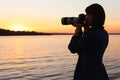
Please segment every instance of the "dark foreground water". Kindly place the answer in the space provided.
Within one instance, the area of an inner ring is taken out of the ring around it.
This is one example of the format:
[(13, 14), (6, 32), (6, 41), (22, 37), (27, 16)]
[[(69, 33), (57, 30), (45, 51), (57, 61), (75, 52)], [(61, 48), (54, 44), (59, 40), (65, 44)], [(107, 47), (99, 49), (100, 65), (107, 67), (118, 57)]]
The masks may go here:
[[(51, 36), (1, 36), (0, 39), (0, 80), (72, 80), (73, 75), (75, 66), (77, 60), (77, 56), (75, 53), (74, 55), (69, 52), (67, 48), (67, 46), (71, 37), (71, 35), (55, 35)], [(120, 80), (120, 39), (120, 35), (110, 35), (110, 40), (109, 45), (105, 53), (104, 58), (104, 63), (105, 65), (110, 78), (110, 80)]]

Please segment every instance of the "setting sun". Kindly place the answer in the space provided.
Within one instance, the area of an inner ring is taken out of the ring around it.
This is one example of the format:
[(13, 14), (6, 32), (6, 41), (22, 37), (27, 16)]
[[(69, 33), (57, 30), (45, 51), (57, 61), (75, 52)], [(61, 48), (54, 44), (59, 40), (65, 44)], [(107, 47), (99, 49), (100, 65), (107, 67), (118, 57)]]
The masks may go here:
[(16, 26), (16, 27), (11, 28), (11, 30), (16, 31), (24, 31), (25, 29), (24, 28), (20, 26)]
[(26, 26), (18, 24), (14, 24), (10, 26), (10, 30), (15, 31), (30, 31), (30, 29)]

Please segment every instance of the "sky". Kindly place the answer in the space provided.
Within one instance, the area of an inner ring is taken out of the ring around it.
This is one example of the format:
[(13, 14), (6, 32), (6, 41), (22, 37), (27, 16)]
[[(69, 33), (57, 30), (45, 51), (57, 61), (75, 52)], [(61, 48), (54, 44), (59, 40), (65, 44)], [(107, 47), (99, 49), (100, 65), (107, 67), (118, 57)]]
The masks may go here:
[(14, 30), (29, 30), (43, 32), (56, 33), (54, 32), (63, 33), (70, 33), (74, 32), (74, 27), (70, 25), (62, 25), (61, 22), (61, 18), (64, 17), (77, 17), (79, 14), (84, 13), (85, 13), (85, 8), (90, 5), (94, 3), (97, 3), (103, 6), (106, 14), (106, 20), (105, 25), (104, 25), (106, 30), (110, 33), (120, 33), (120, 4), (120, 0), (0, 0), (0, 28)]

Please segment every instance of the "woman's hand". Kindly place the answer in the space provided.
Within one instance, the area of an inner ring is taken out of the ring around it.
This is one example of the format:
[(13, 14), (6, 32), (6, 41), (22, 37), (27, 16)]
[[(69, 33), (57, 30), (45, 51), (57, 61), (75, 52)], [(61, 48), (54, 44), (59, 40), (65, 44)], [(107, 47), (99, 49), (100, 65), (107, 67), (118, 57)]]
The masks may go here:
[(91, 29), (87, 26), (84, 26), (84, 32), (86, 32), (90, 30)]
[(77, 36), (81, 36), (82, 34), (82, 26), (76, 23), (71, 24), (76, 28), (75, 31), (74, 35)]

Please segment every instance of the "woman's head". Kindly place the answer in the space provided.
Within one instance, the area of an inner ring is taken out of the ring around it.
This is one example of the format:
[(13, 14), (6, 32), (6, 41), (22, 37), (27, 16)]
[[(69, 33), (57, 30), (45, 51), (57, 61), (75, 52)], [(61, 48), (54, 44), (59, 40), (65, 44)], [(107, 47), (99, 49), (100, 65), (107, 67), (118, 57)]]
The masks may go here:
[(88, 6), (85, 11), (86, 11), (86, 19), (88, 17), (87, 21), (88, 21), (89, 26), (98, 27), (100, 27), (104, 25), (105, 19), (105, 14), (104, 10), (102, 6), (98, 4), (93, 4), (89, 6)]

